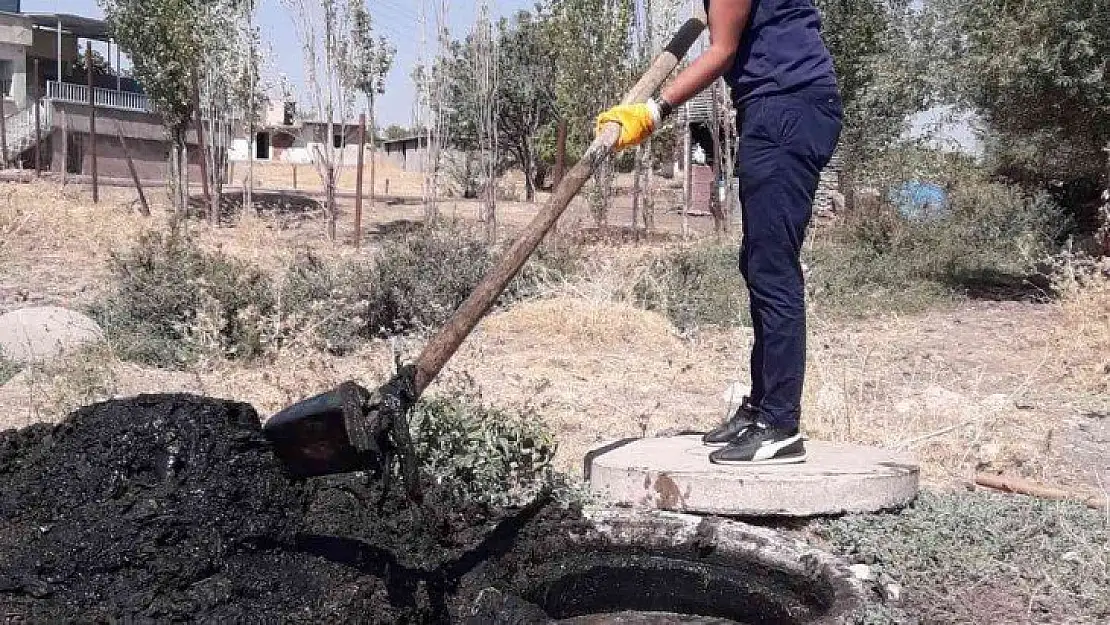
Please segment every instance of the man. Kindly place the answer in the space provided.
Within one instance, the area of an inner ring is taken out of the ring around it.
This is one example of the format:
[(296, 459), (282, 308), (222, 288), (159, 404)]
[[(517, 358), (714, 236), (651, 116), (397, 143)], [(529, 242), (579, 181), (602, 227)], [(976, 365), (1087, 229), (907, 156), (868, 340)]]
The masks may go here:
[(751, 393), (730, 420), (703, 436), (706, 445), (721, 445), (709, 457), (715, 463), (789, 463), (805, 461), (806, 453), (799, 427), (806, 349), (804, 286), (800, 254), (821, 169), (826, 165), (840, 137), (842, 110), (832, 59), (821, 37), (819, 13), (811, 0), (706, 0), (710, 46), (657, 97), (644, 104), (617, 106), (599, 116), (598, 123), (619, 122), (623, 128), (616, 149), (626, 149), (646, 139), (672, 111), (724, 75), (740, 116), (739, 167), (743, 228), (739, 265), (748, 289), (755, 338), (751, 356)]

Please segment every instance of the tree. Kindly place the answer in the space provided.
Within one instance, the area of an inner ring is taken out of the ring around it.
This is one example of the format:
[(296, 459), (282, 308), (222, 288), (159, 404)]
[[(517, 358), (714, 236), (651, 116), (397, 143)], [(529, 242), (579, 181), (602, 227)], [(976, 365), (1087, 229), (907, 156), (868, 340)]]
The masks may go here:
[[(93, 49), (92, 54), (92, 69), (94, 77), (114, 77), (118, 75), (116, 68), (113, 68), (105, 57), (97, 51)], [(79, 74), (84, 75), (88, 64), (85, 51), (79, 50), (77, 57), (74, 61), (73, 66), (74, 71)]]
[(259, 30), (255, 23), (255, 13), (257, 9), (255, 0), (242, 0), (236, 29), (237, 47), (240, 52), (238, 59), (233, 65), (234, 77), (231, 83), (231, 97), (241, 115), (241, 120), (248, 138), (248, 166), (247, 177), (243, 195), (243, 214), (249, 214), (253, 209), (255, 141), (256, 129), (261, 121), (261, 116), (268, 99), (266, 95), (267, 87), (261, 80), (261, 67), (263, 59), (261, 38)]
[(414, 134), (414, 131), (408, 128), (395, 124), (391, 124), (384, 129), (381, 134), (385, 140), (389, 141), (411, 136)]
[(939, 96), (981, 113), (989, 127), (988, 154), (997, 171), (1028, 185), (1059, 187), (1066, 191), (1065, 203), (1074, 205), (1096, 202), (1101, 188), (1110, 196), (1110, 162), (1104, 150), (1110, 145), (1110, 0), (1048, 0), (1030, 5), (993, 0), (972, 3), (953, 0), (934, 0), (927, 5), (924, 18), (931, 55), (938, 60), (933, 87)]
[[(575, 159), (580, 156), (593, 139), (594, 120), (599, 113), (618, 102), (632, 80), (634, 60), (632, 53), (633, 0), (551, 0), (550, 18), (547, 22), (547, 45), (551, 51), (557, 70), (555, 78), (555, 100), (558, 117), (568, 122), (567, 148), (568, 158)], [(612, 160), (608, 160), (596, 167), (593, 184), (588, 193), (592, 214), (599, 225), (606, 225), (613, 188)]]
[(370, 132), (370, 204), (372, 209), (375, 201), (376, 169), (376, 97), (385, 93), (385, 78), (392, 67), (397, 49), (384, 37), (375, 38), (371, 16), (360, 1), (351, 6), (352, 18), (350, 67), (349, 73), (353, 88), (365, 96)]
[(833, 58), (844, 109), (844, 126), (839, 147), (849, 178), (860, 164), (892, 144), (904, 130), (909, 116), (925, 107), (927, 65), (928, 56), (919, 49), (922, 42), (909, 36), (915, 23), (906, 0), (815, 0), (823, 19), (823, 37)]
[(203, 41), (213, 39), (202, 35), (209, 25), (204, 21), (201, 0), (98, 0), (104, 10), (114, 38), (132, 60), (134, 74), (144, 88), (152, 105), (161, 116), (171, 140), (170, 169), (170, 184), (176, 217), (183, 217), (186, 205), (187, 190), (183, 182), (187, 160), (186, 131), (194, 115), (193, 94), (193, 77), (204, 58)]
[(199, 129), (206, 133), (206, 141), (201, 142), (207, 177), (207, 187), (210, 191), (208, 214), (210, 224), (218, 224), (223, 187), (227, 170), (233, 122), (238, 118), (245, 119), (252, 125), (266, 99), (256, 80), (258, 61), (258, 32), (253, 27), (254, 0), (224, 0), (220, 2), (204, 4), (199, 12), (206, 27), (197, 30), (202, 39), (203, 60), (196, 66), (196, 81)]
[[(316, 137), (314, 162), (325, 189), (325, 208), (328, 219), (327, 231), (329, 240), (335, 241), (338, 210), (336, 196), (338, 173), (342, 165), (347, 138), (347, 126), (353, 106), (352, 66), (349, 60), (352, 49), (351, 38), (353, 18), (361, 4), (361, 0), (349, 0), (345, 3), (335, 0), (282, 0), (292, 12), (302, 47), (306, 84), (313, 104), (325, 129), (325, 137)], [(340, 136), (338, 147), (332, 138)]]

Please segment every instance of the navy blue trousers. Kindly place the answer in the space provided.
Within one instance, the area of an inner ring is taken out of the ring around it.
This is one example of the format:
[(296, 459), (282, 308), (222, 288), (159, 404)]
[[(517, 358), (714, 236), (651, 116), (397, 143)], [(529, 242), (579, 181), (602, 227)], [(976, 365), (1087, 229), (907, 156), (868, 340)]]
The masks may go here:
[(820, 173), (829, 160), (839, 140), (842, 124), (841, 100), (835, 89), (825, 88), (757, 98), (741, 106), (741, 134), (739, 142), (739, 167), (743, 228), (739, 264), (749, 292), (754, 341), (751, 357), (751, 404), (758, 409), (766, 424), (793, 429), (799, 425), (806, 353), (806, 318), (804, 280), (799, 257), (809, 222)]

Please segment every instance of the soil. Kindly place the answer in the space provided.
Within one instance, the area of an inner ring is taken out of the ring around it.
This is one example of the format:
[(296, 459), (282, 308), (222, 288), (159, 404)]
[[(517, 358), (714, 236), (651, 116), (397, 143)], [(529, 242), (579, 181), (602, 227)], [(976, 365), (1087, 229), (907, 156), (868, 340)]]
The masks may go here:
[[(521, 524), (536, 515), (543, 506), (518, 514), (444, 501), (431, 484), (424, 513), (416, 513), (398, 493), (385, 496), (359, 474), (300, 483), (287, 479), (260, 431), (260, 419), (249, 405), (188, 395), (154, 395), (97, 404), (75, 412), (57, 426), (40, 425), (0, 433), (0, 562), (0, 613), (7, 618), (60, 622), (130, 619), (168, 621), (313, 621), (356, 617), (363, 622), (446, 622), (463, 600), (451, 594), (459, 579), (477, 564), (507, 550)], [(562, 523), (561, 511), (535, 523)]]

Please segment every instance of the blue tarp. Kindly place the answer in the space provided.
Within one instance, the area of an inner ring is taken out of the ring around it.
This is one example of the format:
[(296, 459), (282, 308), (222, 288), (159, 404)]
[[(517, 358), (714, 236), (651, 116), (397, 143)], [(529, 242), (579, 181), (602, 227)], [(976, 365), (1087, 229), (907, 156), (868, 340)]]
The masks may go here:
[(943, 187), (933, 183), (914, 181), (909, 181), (891, 190), (890, 195), (890, 202), (903, 217), (912, 220), (926, 220), (940, 218), (946, 216), (948, 209), (948, 200), (947, 193)]

